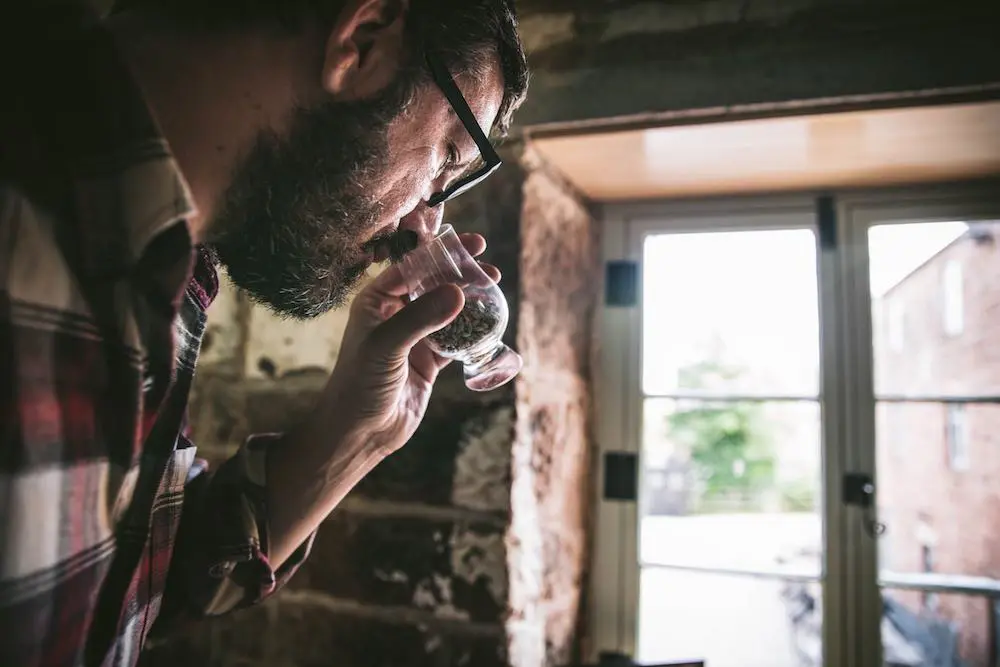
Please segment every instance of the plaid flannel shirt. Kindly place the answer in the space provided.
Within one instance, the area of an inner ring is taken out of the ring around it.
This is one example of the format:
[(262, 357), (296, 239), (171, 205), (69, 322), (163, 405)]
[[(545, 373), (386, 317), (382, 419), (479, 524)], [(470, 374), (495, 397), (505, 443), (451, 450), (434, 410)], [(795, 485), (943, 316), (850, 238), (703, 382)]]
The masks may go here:
[(112, 40), (96, 21), (87, 26), (44, 12), (40, 24), (20, 23), (17, 59), (0, 58), (4, 94), (0, 107), (0, 666), (133, 666), (154, 622), (217, 614), (255, 603), (275, 590), (307, 556), (311, 539), (277, 572), (269, 565), (264, 484), (264, 455), (274, 436), (252, 438), (235, 457), (210, 474), (196, 456), (185, 423), (186, 405), (205, 324), (205, 311), (217, 291), (217, 276), (207, 251), (192, 247), (185, 220), (195, 211), (187, 187), (128, 70), (117, 57)]

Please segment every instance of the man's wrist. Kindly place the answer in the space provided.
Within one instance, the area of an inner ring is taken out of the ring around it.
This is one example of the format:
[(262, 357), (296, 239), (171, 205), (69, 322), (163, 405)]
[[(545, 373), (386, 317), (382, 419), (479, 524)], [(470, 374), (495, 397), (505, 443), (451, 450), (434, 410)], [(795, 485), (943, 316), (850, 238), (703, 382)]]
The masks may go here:
[(308, 537), (355, 486), (385, 458), (385, 450), (379, 443), (379, 439), (359, 429), (346, 429), (316, 420), (286, 433), (267, 454), (267, 491), (269, 521), (272, 533), (272, 556), (278, 566)]
[(310, 417), (286, 434), (285, 438), (290, 449), (304, 454), (309, 458), (317, 459), (317, 463), (321, 463), (333, 456), (351, 455), (368, 457), (374, 455), (385, 457), (394, 450), (389, 434), (383, 429), (379, 429), (378, 425), (351, 420), (343, 420), (339, 417), (344, 411), (338, 410), (336, 415), (317, 410)]

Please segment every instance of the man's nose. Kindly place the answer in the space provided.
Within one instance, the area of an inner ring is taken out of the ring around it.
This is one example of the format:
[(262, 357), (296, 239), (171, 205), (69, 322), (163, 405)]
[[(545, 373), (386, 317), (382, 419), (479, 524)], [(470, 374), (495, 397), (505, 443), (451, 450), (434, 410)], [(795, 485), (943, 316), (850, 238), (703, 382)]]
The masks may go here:
[(417, 232), (420, 244), (426, 243), (436, 236), (442, 223), (443, 213), (443, 205), (432, 207), (427, 206), (425, 202), (421, 202), (416, 208), (401, 219), (399, 229)]

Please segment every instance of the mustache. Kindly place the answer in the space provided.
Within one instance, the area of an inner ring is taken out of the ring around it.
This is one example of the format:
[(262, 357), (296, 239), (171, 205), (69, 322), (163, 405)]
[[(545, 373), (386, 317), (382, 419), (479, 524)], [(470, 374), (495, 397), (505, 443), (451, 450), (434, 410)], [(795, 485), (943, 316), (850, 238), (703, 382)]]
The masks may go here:
[(381, 246), (387, 248), (390, 261), (394, 263), (400, 262), (405, 255), (417, 247), (419, 240), (418, 234), (411, 230), (395, 230), (395, 231), (382, 234), (374, 237), (363, 245), (363, 249), (367, 252), (372, 252)]

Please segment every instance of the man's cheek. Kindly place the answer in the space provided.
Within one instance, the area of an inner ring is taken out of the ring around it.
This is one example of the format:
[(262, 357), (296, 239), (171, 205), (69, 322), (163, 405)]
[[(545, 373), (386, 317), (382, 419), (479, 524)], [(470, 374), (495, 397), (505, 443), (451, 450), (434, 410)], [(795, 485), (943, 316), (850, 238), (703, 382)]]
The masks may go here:
[(419, 205), (421, 198), (418, 191), (414, 186), (412, 182), (408, 183), (401, 183), (398, 190), (391, 194), (391, 201), (387, 202), (388, 205), (383, 209), (383, 224), (391, 224), (395, 226), (414, 211)]

